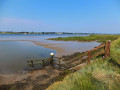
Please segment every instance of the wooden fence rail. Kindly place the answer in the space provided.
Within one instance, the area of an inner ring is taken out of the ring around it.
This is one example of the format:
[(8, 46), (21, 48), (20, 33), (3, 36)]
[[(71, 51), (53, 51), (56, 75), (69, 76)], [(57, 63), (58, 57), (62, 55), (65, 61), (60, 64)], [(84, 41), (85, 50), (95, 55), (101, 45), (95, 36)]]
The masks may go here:
[(40, 66), (45, 67), (45, 65), (49, 63), (50, 58), (44, 58), (46, 59), (36, 60), (31, 60), (27, 61), (27, 62), (30, 67), (34, 67), (36, 65), (42, 65)]
[[(89, 63), (90, 63), (90, 59), (101, 54), (104, 54), (106, 58), (107, 57), (110, 55), (110, 47), (111, 41), (110, 40), (108, 41), (104, 44), (97, 47), (87, 52), (88, 54), (88, 60), (87, 58), (88, 62)], [(99, 53), (91, 54), (91, 53), (96, 51), (97, 50), (101, 48), (104, 48), (104, 50), (97, 52)]]
[[(56, 58), (54, 58), (54, 55), (49, 58), (44, 59), (40, 60), (33, 60), (27, 61), (29, 66), (32, 67), (36, 66), (34, 65), (39, 65), (39, 64), (43, 67), (48, 66), (46, 65), (56, 66), (57, 65), (60, 70), (62, 68), (60, 67), (68, 68), (68, 64), (76, 61), (76, 59), (79, 65), (82, 61), (88, 60), (87, 61), (87, 63), (90, 64), (92, 58), (102, 54), (104, 54), (105, 57), (108, 57), (110, 54), (110, 47), (111, 41), (110, 40), (108, 41), (104, 44), (97, 47), (91, 50), (86, 52), (79, 56), (72, 59), (68, 61), (63, 61), (59, 60)], [(76, 63), (74, 66), (77, 65)], [(78, 60), (79, 58), (79, 62)], [(36, 62), (38, 63), (35, 63)]]

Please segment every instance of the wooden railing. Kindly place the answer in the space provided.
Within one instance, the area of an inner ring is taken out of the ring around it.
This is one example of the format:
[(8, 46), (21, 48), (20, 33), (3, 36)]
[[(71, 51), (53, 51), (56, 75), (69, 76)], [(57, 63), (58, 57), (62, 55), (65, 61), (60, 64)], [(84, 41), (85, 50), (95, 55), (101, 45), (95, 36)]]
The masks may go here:
[(103, 54), (103, 56), (108, 57), (110, 54), (110, 45), (111, 41), (109, 41), (107, 42), (106, 43), (95, 48), (82, 54), (79, 56), (72, 59), (68, 61), (63, 61), (59, 60), (56, 58), (55, 58), (52, 56), (49, 58), (44, 59), (40, 60), (33, 60), (27, 61), (29, 66), (32, 67), (34, 67), (36, 65), (41, 65), (43, 67), (48, 66), (46, 65), (57, 66), (60, 70), (62, 66), (63, 67), (67, 69), (67, 68), (71, 68), (69, 67), (69, 63), (76, 62), (78, 62), (72, 66), (70, 67), (73, 67), (79, 64), (81, 64), (81, 62), (83, 62), (87, 61), (88, 64), (90, 64), (92, 58), (100, 55)]
[[(90, 59), (101, 54), (104, 54), (105, 57), (108, 57), (110, 54), (110, 47), (111, 41), (110, 40), (108, 41), (104, 44), (97, 47), (89, 51), (87, 51), (88, 55), (88, 59), (87, 57), (88, 63), (90, 63)], [(95, 54), (92, 54), (92, 52), (95, 52)], [(95, 51), (99, 50), (98, 51), (98, 52)], [(100, 49), (103, 48), (102, 50)]]
[(44, 67), (49, 64), (50, 58), (44, 58), (46, 59), (36, 60), (31, 60), (27, 61), (29, 67), (33, 67), (32, 68), (36, 66), (37, 65), (41, 65), (41, 67)]

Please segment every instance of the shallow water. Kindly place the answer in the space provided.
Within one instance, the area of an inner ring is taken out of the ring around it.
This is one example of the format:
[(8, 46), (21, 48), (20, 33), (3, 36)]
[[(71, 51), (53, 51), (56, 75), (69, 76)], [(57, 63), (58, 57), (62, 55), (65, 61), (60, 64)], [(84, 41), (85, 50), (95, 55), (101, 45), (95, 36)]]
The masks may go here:
[(61, 37), (74, 36), (85, 36), (87, 35), (82, 35), (68, 34), (42, 34), (44, 35), (38, 34), (25, 34), (27, 35), (21, 34), (0, 34), (0, 40), (30, 40), (39, 41), (43, 41), (43, 43), (45, 39), (52, 38)]
[(52, 52), (56, 53), (56, 51), (52, 49), (44, 48), (41, 46), (37, 46), (31, 42), (23, 41), (0, 41), (0, 73), (12, 73), (17, 72), (17, 71), (25, 68), (27, 64), (27, 62), (25, 61), (30, 60), (38, 60), (42, 58), (45, 58), (50, 57), (50, 52)]

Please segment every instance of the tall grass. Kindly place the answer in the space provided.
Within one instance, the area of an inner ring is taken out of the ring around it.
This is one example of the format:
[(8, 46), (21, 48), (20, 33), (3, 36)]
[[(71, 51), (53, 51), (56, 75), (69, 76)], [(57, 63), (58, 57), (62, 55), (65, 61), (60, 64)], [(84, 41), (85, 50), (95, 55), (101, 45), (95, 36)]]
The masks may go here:
[(112, 63), (110, 63), (111, 60), (116, 62), (119, 66), (120, 58), (120, 39), (116, 40), (112, 42), (111, 51), (111, 57), (108, 58), (104, 60), (101, 58), (97, 58), (96, 61), (95, 61), (89, 65), (81, 69), (76, 72), (69, 75), (62, 81), (56, 82), (47, 89), (50, 90), (120, 90), (120, 68)]
[(113, 42), (111, 46), (111, 53), (112, 61), (116, 62), (119, 66), (120, 64), (120, 37), (119, 39)]

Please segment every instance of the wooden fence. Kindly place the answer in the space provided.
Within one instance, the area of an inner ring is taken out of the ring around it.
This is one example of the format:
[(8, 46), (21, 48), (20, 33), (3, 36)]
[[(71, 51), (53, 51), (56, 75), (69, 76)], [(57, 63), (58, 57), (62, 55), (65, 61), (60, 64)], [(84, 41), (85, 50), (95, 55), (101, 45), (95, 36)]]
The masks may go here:
[[(101, 54), (104, 54), (105, 57), (108, 57), (110, 54), (110, 47), (111, 41), (110, 40), (108, 41), (104, 44), (97, 47), (89, 51), (87, 51), (88, 55), (88, 59), (87, 57), (88, 63), (90, 63), (90, 59)], [(97, 53), (93, 54), (90, 54), (93, 52), (95, 52)], [(99, 50), (99, 49), (103, 48), (103, 50)], [(98, 50), (100, 51), (98, 52), (96, 52)]]
[[(62, 68), (67, 69), (78, 65), (86, 61), (87, 61), (88, 64), (90, 64), (92, 58), (97, 56), (101, 55), (105, 57), (108, 57), (110, 54), (110, 47), (111, 41), (110, 40), (108, 41), (104, 44), (97, 47), (91, 50), (86, 52), (83, 54), (68, 61), (65, 61), (59, 60), (56, 58), (55, 58), (52, 56), (49, 58), (44, 59), (40, 60), (33, 60), (27, 61), (29, 66), (32, 67), (34, 67), (36, 65), (42, 65), (40, 66), (44, 67), (48, 65), (55, 66), (53, 67), (57, 66), (60, 70)], [(74, 63), (76, 64), (71, 65), (69, 64)]]
[(49, 65), (50, 60), (49, 62), (50, 58), (44, 58), (46, 59), (36, 60), (31, 60), (27, 61), (29, 67), (33, 67), (32, 68), (38, 65), (41, 67), (39, 68), (42, 68), (48, 65)]

